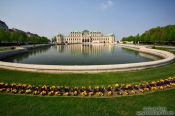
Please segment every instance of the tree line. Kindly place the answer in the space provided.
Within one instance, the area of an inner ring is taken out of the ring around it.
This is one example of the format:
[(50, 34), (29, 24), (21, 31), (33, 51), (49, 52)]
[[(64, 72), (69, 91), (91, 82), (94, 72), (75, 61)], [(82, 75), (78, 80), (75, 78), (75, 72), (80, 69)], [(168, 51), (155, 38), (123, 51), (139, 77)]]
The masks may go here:
[(46, 37), (41, 37), (37, 35), (26, 36), (28, 35), (26, 33), (21, 31), (11, 32), (7, 30), (0, 29), (0, 45), (17, 45), (32, 44), (38, 44), (47, 43), (51, 41)]
[(157, 43), (158, 44), (175, 44), (175, 25), (170, 25), (163, 27), (159, 27), (153, 28), (149, 30), (144, 32), (144, 33), (140, 35), (138, 34), (134, 36), (123, 37), (122, 40), (123, 41), (129, 41), (129, 42), (133, 41), (133, 43), (138, 43), (153, 44)]

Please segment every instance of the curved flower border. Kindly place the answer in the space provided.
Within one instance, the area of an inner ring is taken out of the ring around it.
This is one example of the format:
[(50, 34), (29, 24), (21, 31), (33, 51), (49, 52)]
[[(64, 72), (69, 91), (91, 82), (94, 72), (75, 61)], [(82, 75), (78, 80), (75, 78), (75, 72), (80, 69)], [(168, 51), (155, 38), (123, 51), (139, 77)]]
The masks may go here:
[(146, 93), (158, 90), (165, 90), (171, 88), (175, 88), (175, 75), (174, 77), (170, 77), (156, 81), (145, 82), (138, 84), (120, 84), (116, 83), (116, 84), (104, 87), (105, 86), (87, 87), (76, 87), (58, 86), (45, 86), (47, 85), (38, 86), (27, 84), (23, 84), (7, 83), (1, 82), (0, 85), (0, 93), (4, 93), (23, 94), (35, 95), (44, 96), (121, 96), (134, 95)]

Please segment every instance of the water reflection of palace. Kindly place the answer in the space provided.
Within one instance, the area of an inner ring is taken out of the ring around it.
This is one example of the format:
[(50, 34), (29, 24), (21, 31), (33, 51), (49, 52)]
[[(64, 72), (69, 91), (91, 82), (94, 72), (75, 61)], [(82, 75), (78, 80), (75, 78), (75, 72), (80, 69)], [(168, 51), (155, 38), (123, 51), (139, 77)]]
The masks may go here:
[(60, 53), (64, 52), (68, 52), (76, 55), (76, 54), (91, 55), (98, 55), (102, 53), (106, 53), (104, 52), (110, 53), (114, 52), (114, 50), (113, 45), (107, 44), (105, 44), (101, 45), (103, 44), (97, 45), (89, 44), (85, 45), (87, 44), (79, 44), (73, 45), (73, 44), (71, 45), (57, 45), (56, 47), (57, 51), (61, 52)]

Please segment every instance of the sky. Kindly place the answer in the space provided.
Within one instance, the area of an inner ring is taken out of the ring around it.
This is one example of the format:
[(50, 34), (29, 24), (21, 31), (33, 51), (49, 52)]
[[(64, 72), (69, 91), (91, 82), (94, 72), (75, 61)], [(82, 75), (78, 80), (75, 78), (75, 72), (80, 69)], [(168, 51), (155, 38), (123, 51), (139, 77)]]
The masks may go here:
[(175, 0), (0, 0), (0, 20), (4, 21), (10, 28), (15, 28), (34, 33), (51, 38), (59, 33), (66, 35), (73, 31), (82, 31), (86, 29), (90, 31), (99, 31), (105, 34), (114, 33), (116, 37), (116, 40), (120, 40), (121, 38), (126, 36), (140, 34), (149, 29), (153, 27), (170, 25), (171, 24), (175, 24)]

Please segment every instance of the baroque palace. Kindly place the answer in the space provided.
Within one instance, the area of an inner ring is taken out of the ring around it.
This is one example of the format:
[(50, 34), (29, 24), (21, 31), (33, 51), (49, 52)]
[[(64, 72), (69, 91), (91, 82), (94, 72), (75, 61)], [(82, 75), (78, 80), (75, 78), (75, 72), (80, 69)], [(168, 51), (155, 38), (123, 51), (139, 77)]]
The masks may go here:
[(68, 44), (83, 43), (114, 43), (115, 39), (115, 35), (113, 34), (108, 35), (104, 35), (100, 32), (90, 32), (87, 30), (85, 30), (81, 32), (72, 32), (67, 36), (63, 36), (62, 34), (58, 34), (56, 37), (56, 43), (59, 44)]

